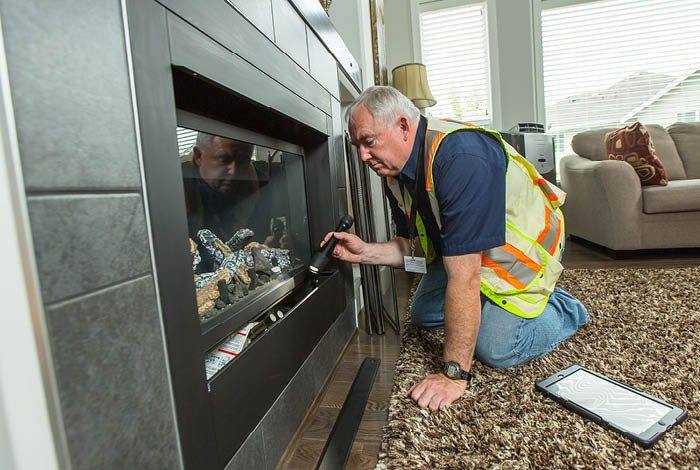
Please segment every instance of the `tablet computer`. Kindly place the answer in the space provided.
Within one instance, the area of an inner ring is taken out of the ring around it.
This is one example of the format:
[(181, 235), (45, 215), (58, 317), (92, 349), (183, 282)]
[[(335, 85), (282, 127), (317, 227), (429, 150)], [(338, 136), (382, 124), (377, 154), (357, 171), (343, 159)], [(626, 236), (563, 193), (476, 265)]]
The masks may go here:
[(651, 447), (667, 432), (674, 426), (682, 422), (688, 415), (686, 411), (673, 404), (646, 394), (637, 389), (592, 371), (580, 365), (573, 365), (554, 374), (536, 383), (536, 389), (571, 410), (603, 426), (620, 433), (644, 447)]

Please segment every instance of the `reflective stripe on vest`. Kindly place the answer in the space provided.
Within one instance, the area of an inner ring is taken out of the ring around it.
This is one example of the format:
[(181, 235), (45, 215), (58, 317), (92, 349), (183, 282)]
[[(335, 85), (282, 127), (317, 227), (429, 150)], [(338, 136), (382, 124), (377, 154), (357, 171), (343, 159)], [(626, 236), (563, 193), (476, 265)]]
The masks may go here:
[(525, 253), (509, 243), (500, 247), (488, 250), (488, 254), (482, 254), (482, 265), (492, 270), (501, 278), (513, 286), (513, 290), (524, 290), (533, 282), (542, 269), (541, 260), (539, 264), (526, 255)]
[(561, 234), (561, 221), (549, 207), (545, 206), (545, 210), (546, 214), (545, 219), (545, 227), (536, 240), (550, 255), (553, 255), (557, 247)]
[(558, 201), (558, 197), (551, 188), (550, 184), (544, 179), (540, 178), (536, 180), (536, 182), (547, 196), (549, 200), (554, 201)]

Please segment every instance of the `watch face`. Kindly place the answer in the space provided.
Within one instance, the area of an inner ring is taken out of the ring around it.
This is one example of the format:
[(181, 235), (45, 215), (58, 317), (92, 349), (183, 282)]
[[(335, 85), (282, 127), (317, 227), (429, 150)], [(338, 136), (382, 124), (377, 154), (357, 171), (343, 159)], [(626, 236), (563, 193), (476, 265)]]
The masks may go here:
[(458, 367), (453, 364), (448, 364), (447, 367), (447, 375), (450, 377), (457, 377), (458, 375)]

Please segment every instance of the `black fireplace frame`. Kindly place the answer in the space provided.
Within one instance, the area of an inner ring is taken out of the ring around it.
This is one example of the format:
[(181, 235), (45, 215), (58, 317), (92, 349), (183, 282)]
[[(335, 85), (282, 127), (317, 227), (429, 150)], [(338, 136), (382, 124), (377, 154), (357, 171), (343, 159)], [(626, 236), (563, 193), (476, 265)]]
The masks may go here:
[[(178, 158), (176, 129), (178, 122), (173, 73), (205, 82), (230, 96), (234, 105), (269, 119), (269, 135), (303, 148), (310, 241), (319, 240), (337, 221), (343, 205), (338, 199), (338, 181), (344, 174), (337, 164), (343, 155), (336, 155), (337, 113), (329, 93), (309, 76), (290, 77), (284, 87), (271, 76), (277, 66), (288, 71), (290, 59), (281, 52), (270, 55), (270, 49), (254, 37), (248, 38), (245, 31), (263, 36), (231, 8), (231, 17), (222, 19), (215, 13), (225, 2), (201, 2), (212, 4), (193, 7), (186, 0), (126, 0), (125, 24), (129, 37), (134, 91), (143, 170), (142, 176), (152, 248), (157, 293), (161, 311), (182, 457), (185, 468), (209, 469), (224, 468), (259, 422), (336, 319), (352, 305), (351, 272), (347, 266), (334, 265), (313, 290), (307, 288), (304, 276), (297, 276), (260, 303), (269, 306), (286, 296), (299, 296), (298, 302), (288, 315), (209, 381), (205, 377), (204, 355), (212, 340), (201, 336), (193, 288), (182, 177)], [(262, 69), (241, 57), (235, 47), (249, 47), (257, 41), (266, 61)], [(227, 26), (235, 38), (224, 46), (206, 31), (209, 24), (215, 29)], [(226, 124), (243, 127), (250, 124), (259, 133), (261, 120), (232, 117)], [(234, 331), (238, 323), (230, 322), (217, 338)]]

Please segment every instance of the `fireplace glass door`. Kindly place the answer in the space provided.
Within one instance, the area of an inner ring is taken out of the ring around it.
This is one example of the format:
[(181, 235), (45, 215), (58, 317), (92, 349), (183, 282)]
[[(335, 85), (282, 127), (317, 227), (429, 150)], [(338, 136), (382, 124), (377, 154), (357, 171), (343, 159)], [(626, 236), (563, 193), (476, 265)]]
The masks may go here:
[[(224, 334), (232, 334), (280, 298), (279, 287), (304, 272), (310, 257), (310, 248), (302, 151), (292, 152), (294, 145), (275, 145), (275, 141), (264, 141), (265, 146), (250, 138), (246, 141), (217, 133), (178, 126), (178, 143), (184, 188), (194, 289), (197, 301), (197, 313), (204, 334), (220, 325), (228, 325), (216, 338), (221, 339)], [(247, 313), (237, 321), (232, 321), (243, 311)], [(250, 312), (253, 306), (261, 310)]]

